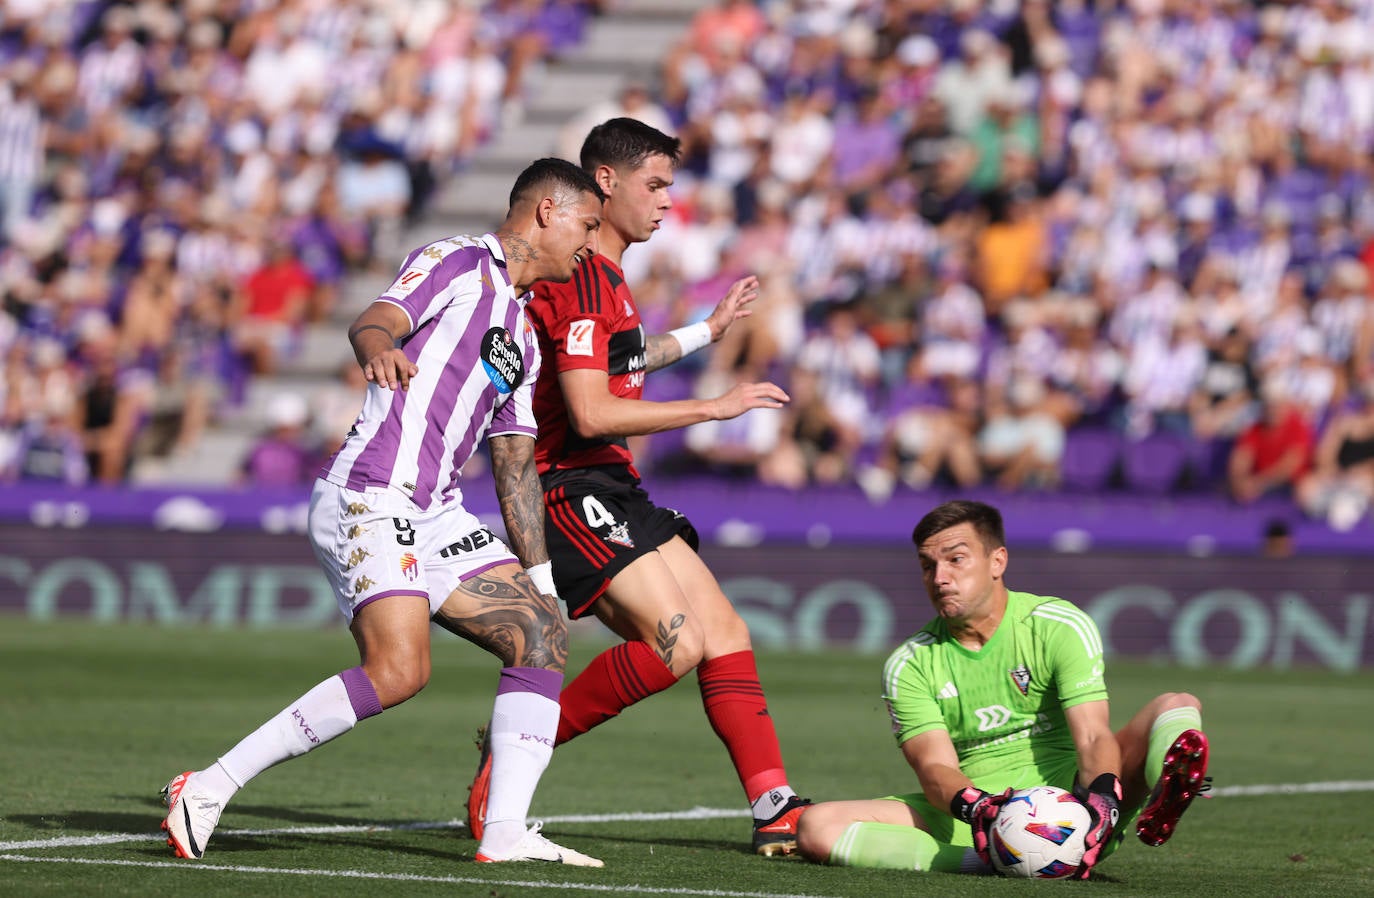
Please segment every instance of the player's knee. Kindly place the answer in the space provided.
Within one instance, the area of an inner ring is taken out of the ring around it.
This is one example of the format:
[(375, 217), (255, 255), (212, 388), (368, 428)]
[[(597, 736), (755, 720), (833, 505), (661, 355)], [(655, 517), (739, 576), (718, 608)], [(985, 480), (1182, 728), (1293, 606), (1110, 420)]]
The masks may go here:
[(389, 708), (399, 704), (418, 694), (427, 685), (430, 674), (430, 666), (427, 659), (385, 659), (378, 662), (371, 662), (363, 667), (372, 683), (383, 708)]
[(704, 657), (705, 644), (700, 631), (686, 630), (667, 640), (657, 636), (651, 642), (662, 660), (676, 676), (681, 677), (698, 666)]
[(749, 651), (752, 647), (750, 634), (747, 625), (742, 617), (732, 609), (732, 613), (722, 616), (714, 621), (705, 637), (713, 655), (720, 655), (743, 651)]
[(1193, 695), (1188, 693), (1175, 693), (1175, 707), (1190, 707), (1200, 711), (1202, 706), (1200, 699)]
[(673, 608), (659, 611), (654, 617), (646, 616), (634, 624), (633, 631), (620, 631), (623, 637), (644, 642), (669, 669), (675, 677), (681, 678), (695, 668), (705, 656), (706, 642), (700, 618), (694, 613)]
[(1183, 708), (1190, 708), (1201, 709), (1201, 701), (1192, 694), (1179, 692), (1181, 693), (1167, 693), (1160, 695), (1157, 699), (1160, 712)]
[(797, 843), (797, 850), (807, 860), (817, 863), (828, 863), (831, 849), (836, 838), (836, 821), (831, 820), (827, 808), (822, 804), (810, 807), (802, 814), (798, 822)]

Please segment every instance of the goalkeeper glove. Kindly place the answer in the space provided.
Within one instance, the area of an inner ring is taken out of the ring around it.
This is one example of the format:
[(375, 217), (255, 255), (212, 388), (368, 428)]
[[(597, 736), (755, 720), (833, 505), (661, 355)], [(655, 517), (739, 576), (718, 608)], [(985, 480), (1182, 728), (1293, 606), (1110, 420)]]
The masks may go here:
[(1118, 777), (1111, 773), (1102, 773), (1085, 789), (1076, 780), (1073, 789), (1073, 795), (1088, 809), (1092, 824), (1085, 838), (1085, 852), (1079, 868), (1073, 877), (1077, 879), (1087, 879), (1093, 866), (1098, 862), (1119, 820), (1119, 806), (1122, 799), (1122, 787)]
[(973, 836), (973, 847), (984, 864), (990, 865), (990, 831), (999, 811), (1014, 792), (1010, 787), (997, 796), (970, 785), (957, 794), (951, 802), (951, 815), (969, 825)]

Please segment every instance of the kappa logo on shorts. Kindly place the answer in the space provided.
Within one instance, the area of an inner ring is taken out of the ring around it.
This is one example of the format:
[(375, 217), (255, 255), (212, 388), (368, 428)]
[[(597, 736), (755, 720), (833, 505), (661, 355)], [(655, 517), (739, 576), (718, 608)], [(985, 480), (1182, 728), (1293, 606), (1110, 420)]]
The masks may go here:
[(348, 557), (344, 570), (351, 570), (364, 560), (371, 556), (371, 552), (364, 548), (359, 547), (353, 550)]
[(348, 515), (356, 515), (365, 514), (371, 511), (370, 507), (362, 503), (349, 503), (346, 510)]
[(399, 562), (401, 571), (405, 574), (408, 580), (414, 581), (418, 574), (418, 560), (414, 554), (407, 552), (400, 557)]
[(354, 595), (358, 597), (375, 585), (375, 582), (365, 575), (358, 578), (354, 585)]

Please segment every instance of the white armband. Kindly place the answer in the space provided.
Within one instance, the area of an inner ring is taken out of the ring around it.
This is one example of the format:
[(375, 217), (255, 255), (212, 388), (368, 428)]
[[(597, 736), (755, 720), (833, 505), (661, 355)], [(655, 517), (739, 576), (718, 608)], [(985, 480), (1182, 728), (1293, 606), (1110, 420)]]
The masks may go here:
[(545, 562), (526, 569), (528, 575), (541, 594), (554, 596), (558, 595), (553, 579), (551, 562)]
[(682, 356), (686, 356), (699, 350), (711, 344), (712, 336), (709, 323), (702, 321), (669, 331), (669, 335), (675, 338), (681, 347)]

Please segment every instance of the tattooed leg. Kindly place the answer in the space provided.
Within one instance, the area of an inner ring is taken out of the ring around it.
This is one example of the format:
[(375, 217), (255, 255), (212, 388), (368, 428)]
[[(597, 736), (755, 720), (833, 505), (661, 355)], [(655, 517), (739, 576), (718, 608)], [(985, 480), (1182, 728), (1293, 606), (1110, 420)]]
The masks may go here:
[(677, 643), (683, 626), (687, 619), (685, 614), (677, 613), (666, 624), (662, 621), (658, 622), (654, 641), (656, 652), (666, 667), (672, 669), (674, 649)]
[(533, 667), (562, 672), (566, 664), (568, 651), (566, 626), (555, 600), (539, 593), (524, 570), (515, 565), (505, 565), (487, 571), (463, 581), (434, 616), (434, 622), (497, 656), (504, 666)]

